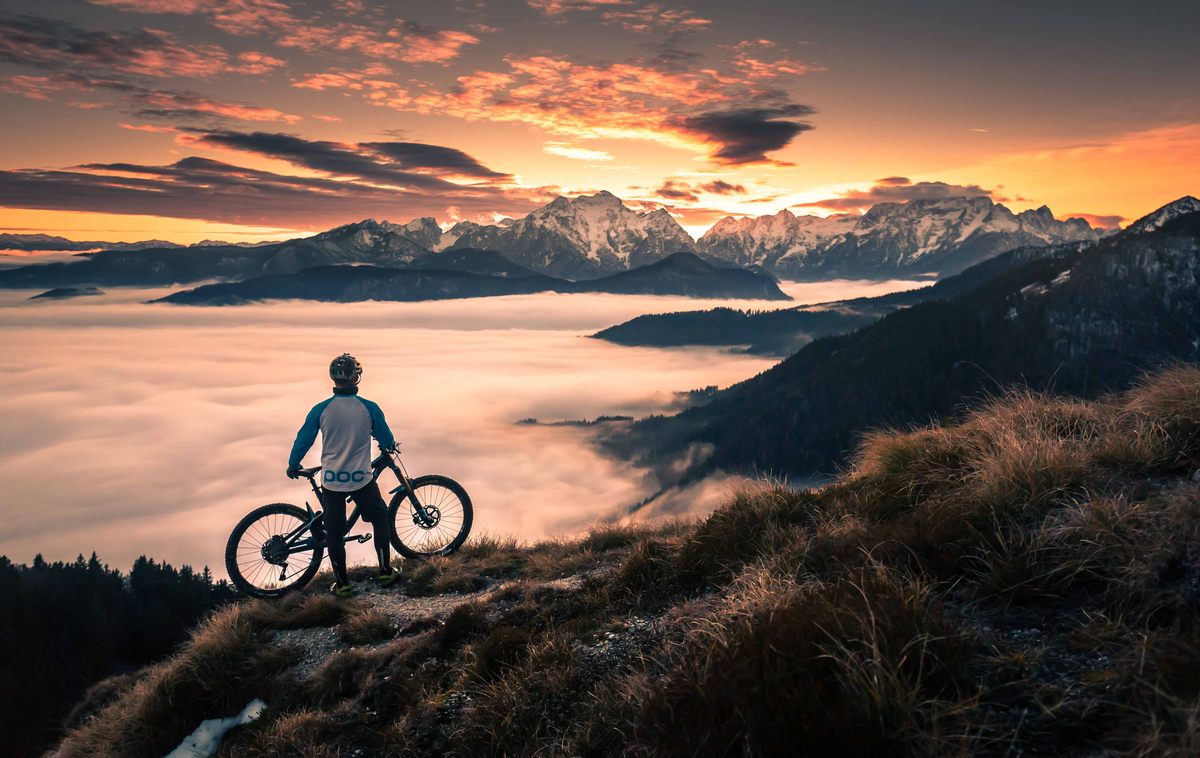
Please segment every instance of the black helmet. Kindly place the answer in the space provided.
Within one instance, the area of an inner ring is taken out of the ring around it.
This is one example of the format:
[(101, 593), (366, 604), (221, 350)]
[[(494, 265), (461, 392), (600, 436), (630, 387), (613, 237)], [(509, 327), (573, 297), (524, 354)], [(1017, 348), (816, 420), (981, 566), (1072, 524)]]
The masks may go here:
[(329, 372), (330, 377), (336, 382), (351, 382), (358, 385), (362, 372), (362, 367), (360, 362), (348, 353), (345, 353), (331, 361)]

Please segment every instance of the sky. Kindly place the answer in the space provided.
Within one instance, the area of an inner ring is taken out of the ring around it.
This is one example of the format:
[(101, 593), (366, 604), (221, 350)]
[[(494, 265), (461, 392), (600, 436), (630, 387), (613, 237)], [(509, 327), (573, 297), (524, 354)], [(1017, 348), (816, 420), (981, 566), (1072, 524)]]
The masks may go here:
[(0, 232), (60, 234), (71, 239), (274, 240), (372, 217), (399, 222), (430, 215), (443, 224), (520, 216), (558, 196), (609, 190), (640, 211), (664, 206), (695, 236), (725, 215), (860, 212), (877, 202), (952, 196), (987, 196), (1017, 211), (1048, 205), (1059, 219), (1077, 216), (1111, 229), (1185, 194), (1200, 195), (1200, 8), (1193, 2), (991, 2), (856, 0), (833, 2), (645, 2), (641, 0), (448, 0), (381, 3), (359, 0), (0, 0)]

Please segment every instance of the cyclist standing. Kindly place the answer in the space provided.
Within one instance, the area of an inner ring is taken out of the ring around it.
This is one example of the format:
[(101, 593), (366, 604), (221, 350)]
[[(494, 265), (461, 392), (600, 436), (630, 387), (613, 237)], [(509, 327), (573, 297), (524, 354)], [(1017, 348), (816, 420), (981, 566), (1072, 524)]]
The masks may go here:
[(379, 585), (390, 586), (400, 577), (400, 571), (391, 567), (387, 509), (371, 469), (371, 437), (375, 438), (385, 452), (393, 451), (396, 443), (377, 404), (358, 396), (358, 388), (363, 366), (347, 352), (330, 363), (329, 374), (334, 383), (333, 395), (312, 408), (297, 436), (290, 455), (287, 475), (294, 480), (300, 475), (302, 460), (313, 444), (319, 431), (322, 437), (322, 503), (329, 556), (336, 577), (330, 591), (335, 595), (346, 598), (355, 594), (347, 577), (344, 538), (346, 530), (346, 500), (350, 497), (374, 529), (374, 543), (379, 563)]

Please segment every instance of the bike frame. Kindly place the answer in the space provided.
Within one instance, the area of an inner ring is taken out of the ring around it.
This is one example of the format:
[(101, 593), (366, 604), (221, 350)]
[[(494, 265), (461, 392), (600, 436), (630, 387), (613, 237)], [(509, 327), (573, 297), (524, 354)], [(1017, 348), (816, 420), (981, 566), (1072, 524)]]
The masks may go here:
[[(431, 526), (435, 523), (417, 498), (398, 455), (382, 452), (371, 464), (373, 474), (372, 481), (375, 481), (384, 469), (391, 469), (400, 482), (399, 486), (389, 491), (390, 496), (403, 492), (412, 504), (417, 518), (423, 524)], [(318, 540), (310, 532), (324, 513), (315, 511), (306, 503), (309, 516), (309, 521), (283, 537), (288, 547), (288, 555), (328, 546), (328, 540)], [(360, 535), (349, 535), (361, 515), (356, 503), (347, 520), (346, 533), (343, 538), (344, 544), (356, 541), (363, 544), (371, 538), (372, 534)], [(315, 475), (320, 467), (305, 475), (320, 505), (323, 489), (317, 484)], [(300, 539), (306, 532), (311, 534), (307, 539)]]

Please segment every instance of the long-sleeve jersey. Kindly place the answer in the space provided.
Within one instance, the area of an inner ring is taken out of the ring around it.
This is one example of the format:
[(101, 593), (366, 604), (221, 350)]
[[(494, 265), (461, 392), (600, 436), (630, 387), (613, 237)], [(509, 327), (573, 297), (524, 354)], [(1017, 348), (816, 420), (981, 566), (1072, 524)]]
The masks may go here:
[(318, 431), (322, 437), (322, 485), (332, 491), (348, 492), (358, 490), (372, 480), (372, 461), (371, 438), (375, 438), (384, 449), (394, 446), (395, 441), (382, 412), (375, 403), (354, 395), (337, 394), (312, 408), (298, 433), (289, 458), (289, 466), (298, 466), (315, 441)]

